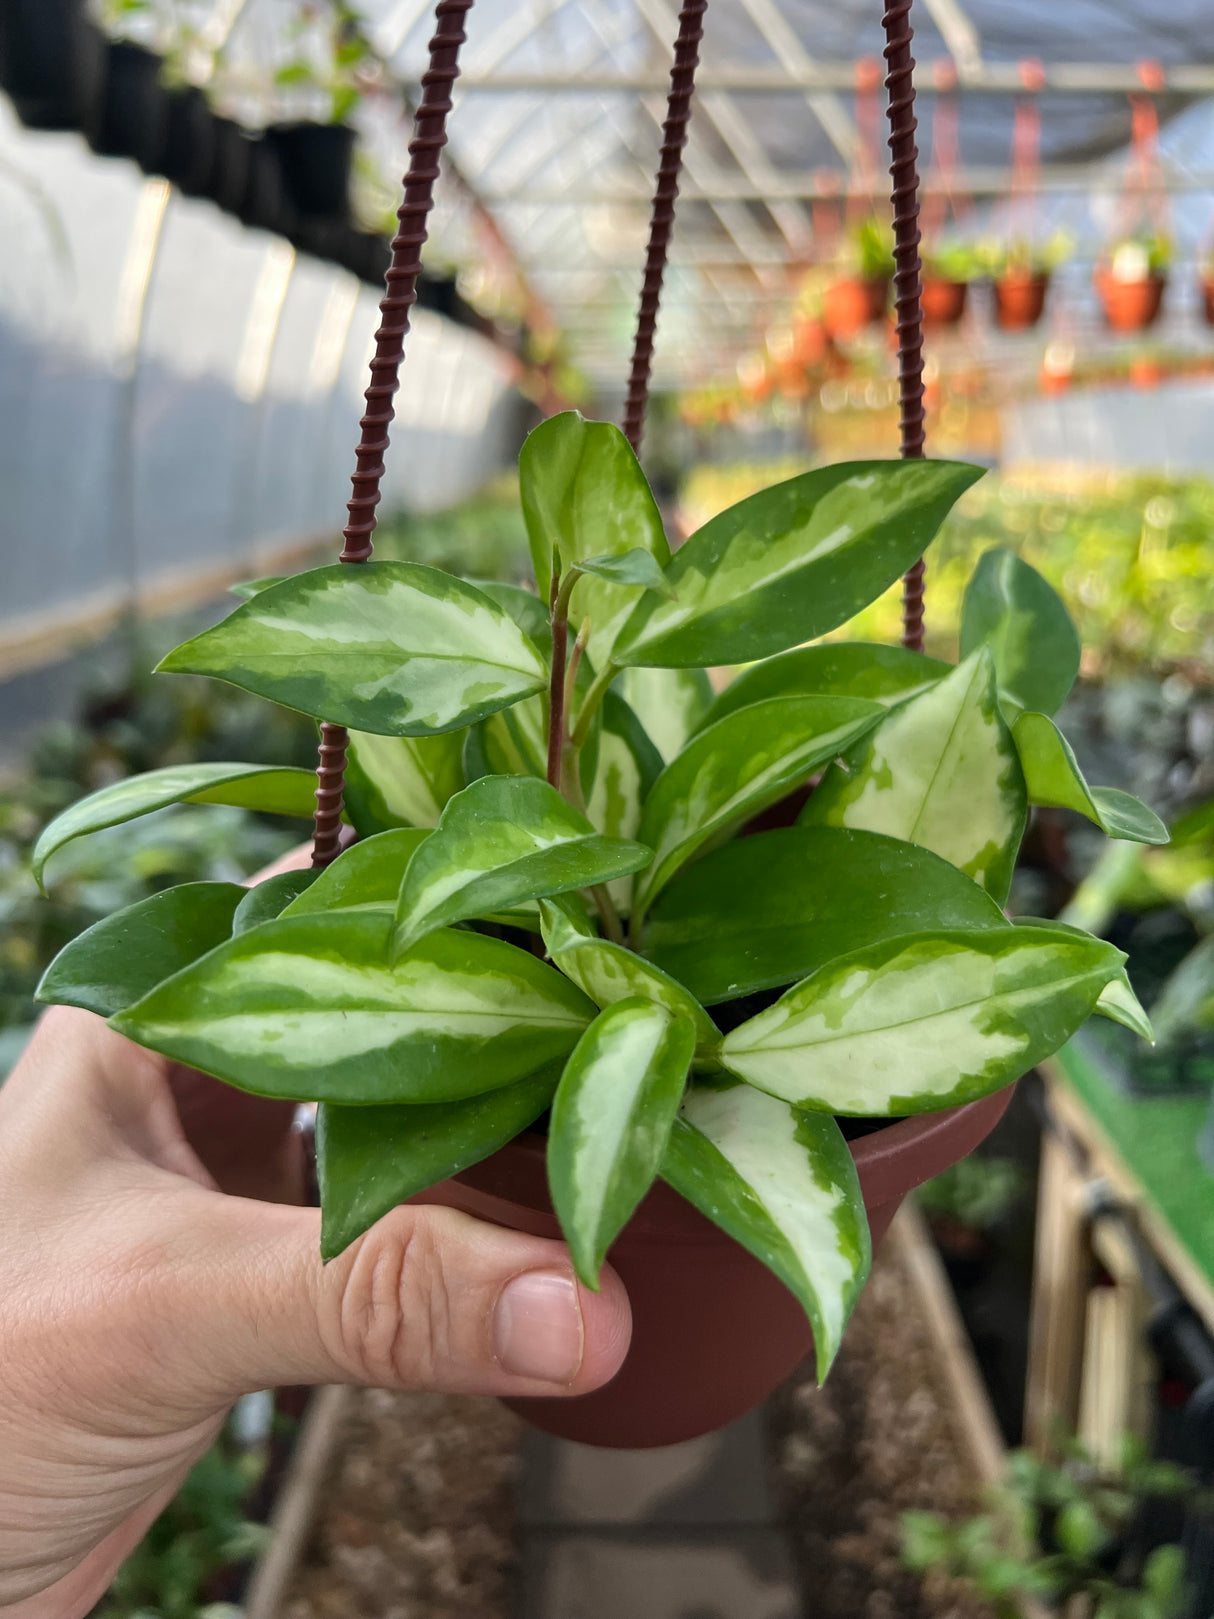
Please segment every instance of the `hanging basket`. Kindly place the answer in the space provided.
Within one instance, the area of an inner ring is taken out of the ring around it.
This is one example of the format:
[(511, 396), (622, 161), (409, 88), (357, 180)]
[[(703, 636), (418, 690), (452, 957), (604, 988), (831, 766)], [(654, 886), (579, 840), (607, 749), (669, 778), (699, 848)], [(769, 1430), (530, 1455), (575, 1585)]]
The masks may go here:
[(1120, 278), (1109, 268), (1096, 270), (1094, 284), (1107, 326), (1115, 332), (1138, 332), (1152, 327), (1160, 316), (1168, 279), (1160, 273), (1134, 279)]
[(822, 322), (830, 338), (843, 340), (856, 336), (865, 328), (882, 320), (886, 312), (889, 298), (889, 281), (885, 278), (846, 277), (832, 283), (823, 293)]
[(1038, 324), (1043, 314), (1051, 277), (1046, 271), (1005, 273), (993, 282), (995, 322), (1002, 331), (1028, 331)]
[(947, 328), (959, 325), (965, 314), (968, 301), (969, 283), (929, 275), (924, 277), (922, 288), (922, 312), (924, 325), (928, 327)]

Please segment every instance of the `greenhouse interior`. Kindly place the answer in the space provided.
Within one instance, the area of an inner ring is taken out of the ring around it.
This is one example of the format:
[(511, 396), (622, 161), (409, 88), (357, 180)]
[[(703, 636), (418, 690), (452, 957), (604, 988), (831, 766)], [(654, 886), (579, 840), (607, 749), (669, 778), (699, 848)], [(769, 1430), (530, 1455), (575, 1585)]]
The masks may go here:
[(411, 0), (0, 0), (0, 1016), (0, 1615), (60, 1619), (1214, 1619), (1214, 62), (1207, 6), (1171, 0)]

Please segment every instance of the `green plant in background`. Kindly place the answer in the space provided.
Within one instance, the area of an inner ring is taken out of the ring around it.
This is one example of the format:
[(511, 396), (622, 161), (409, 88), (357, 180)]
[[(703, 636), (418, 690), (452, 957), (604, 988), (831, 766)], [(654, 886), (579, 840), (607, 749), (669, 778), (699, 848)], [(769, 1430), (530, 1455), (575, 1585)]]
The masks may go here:
[(975, 254), (982, 273), (994, 279), (1015, 275), (1052, 274), (1074, 255), (1074, 239), (1064, 231), (1058, 231), (1043, 240), (999, 237), (982, 238), (975, 246)]
[(295, 54), (274, 72), (274, 83), (278, 90), (310, 92), (325, 108), (325, 121), (334, 124), (347, 124), (361, 100), (365, 78), (378, 62), (365, 34), (363, 22), (357, 10), (344, 0), (327, 0), (323, 8), (311, 3), (299, 5), (295, 18), (280, 35), (293, 46)]
[[(43, 981), (44, 998), (89, 1007), (140, 1043), (256, 1093), (317, 1101), (324, 1255), (333, 1257), (395, 1203), (496, 1151), (548, 1110), (552, 1197), (581, 1276), (594, 1287), (604, 1253), (658, 1174), (775, 1271), (806, 1308), (824, 1375), (867, 1270), (870, 1245), (855, 1168), (836, 1117), (896, 1118), (975, 1099), (1003, 1087), (1065, 1041), (1093, 1010), (1145, 1028), (1117, 949), (1074, 928), (1007, 918), (1002, 909), (1031, 802), (1067, 802), (1119, 837), (1165, 841), (1163, 825), (1130, 795), (1088, 786), (1050, 718), (1078, 673), (1079, 644), (1061, 601), (1029, 566), (1003, 551), (982, 559), (966, 596), (959, 665), (867, 643), (799, 644), (835, 630), (907, 569), (979, 470), (952, 462), (867, 461), (822, 468), (762, 491), (716, 517), (671, 556), (651, 489), (621, 432), (568, 411), (535, 429), (520, 456), (520, 488), (538, 595), (509, 584), (472, 585), (414, 562), (326, 566), (271, 584), (162, 660), (161, 669), (215, 677), (351, 732), (349, 815), (361, 839), (324, 869), (272, 879), (251, 892), (213, 881), (170, 890), (112, 917), (66, 948)], [(305, 813), (299, 772), (218, 762), (120, 782), (73, 806), (42, 833), (33, 860), (39, 878), (75, 839), (180, 798)], [(821, 775), (795, 826), (739, 837), (754, 816)], [(752, 665), (712, 701), (706, 666)]]
[(991, 1156), (975, 1155), (961, 1160), (921, 1186), (914, 1196), (929, 1218), (947, 1220), (970, 1231), (985, 1233), (993, 1229), (1006, 1214), (1024, 1189), (1024, 1173), (1013, 1159)]
[(1157, 232), (1139, 232), (1126, 236), (1111, 244), (1106, 253), (1108, 270), (1115, 279), (1132, 282), (1167, 273), (1174, 253), (1174, 244), (1169, 237)]
[(893, 230), (890, 222), (874, 213), (869, 215), (848, 229), (842, 251), (842, 262), (863, 280), (891, 280), (895, 271)]
[(962, 241), (944, 241), (928, 247), (923, 251), (923, 272), (926, 277), (955, 282), (969, 282), (980, 278), (985, 272), (985, 264), (980, 248), (971, 243)]
[(1145, 1505), (1163, 1500), (1179, 1505), (1196, 1502), (1200, 1492), (1189, 1476), (1174, 1465), (1149, 1459), (1135, 1440), (1125, 1440), (1116, 1468), (1104, 1469), (1079, 1445), (1071, 1441), (1060, 1465), (1044, 1462), (1025, 1449), (1011, 1454), (1005, 1484), (991, 1494), (988, 1510), (955, 1524), (934, 1513), (912, 1512), (902, 1515), (903, 1561), (916, 1572), (942, 1571), (971, 1583), (1001, 1619), (1019, 1619), (1021, 1598), (1042, 1598), (1078, 1619), (1179, 1619), (1184, 1610), (1185, 1561), (1179, 1544), (1163, 1544), (1148, 1550), (1131, 1531)]
[(530, 577), (531, 568), (526, 529), (519, 497), (517, 476), (513, 473), (499, 477), (452, 510), (434, 513), (399, 513), (382, 522), (376, 533), (377, 557), (420, 562), (473, 579), (495, 578), (520, 585)]

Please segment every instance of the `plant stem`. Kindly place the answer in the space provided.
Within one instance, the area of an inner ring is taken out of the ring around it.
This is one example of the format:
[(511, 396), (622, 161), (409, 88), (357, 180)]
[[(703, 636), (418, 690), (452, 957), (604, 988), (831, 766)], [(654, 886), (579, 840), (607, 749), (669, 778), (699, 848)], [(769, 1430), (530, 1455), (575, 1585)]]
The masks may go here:
[(575, 569), (562, 579), (554, 573), (552, 584), (551, 626), (552, 630), (552, 657), (549, 690), (547, 779), (552, 787), (560, 792), (564, 749), (568, 610), (570, 595), (579, 575)]
[(622, 921), (605, 884), (592, 886), (589, 891), (594, 901), (608, 938), (616, 944), (626, 946), (626, 941)]
[(594, 680), (581, 706), (576, 725), (573, 730), (571, 741), (576, 748), (582, 747), (586, 742), (592, 720), (613, 681), (620, 671), (620, 667), (609, 659)]

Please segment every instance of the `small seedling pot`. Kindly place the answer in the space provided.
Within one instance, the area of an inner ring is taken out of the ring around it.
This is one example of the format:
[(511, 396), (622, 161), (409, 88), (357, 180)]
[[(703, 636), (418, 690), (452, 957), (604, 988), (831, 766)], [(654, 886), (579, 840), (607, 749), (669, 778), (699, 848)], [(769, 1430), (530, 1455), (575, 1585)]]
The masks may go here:
[(968, 283), (931, 276), (925, 276), (922, 285), (922, 310), (925, 325), (937, 327), (951, 327), (959, 324), (965, 313), (968, 297)]
[[(627, 1289), (633, 1313), (633, 1340), (622, 1369), (606, 1388), (572, 1400), (544, 1399), (506, 1402), (534, 1426), (565, 1439), (611, 1448), (647, 1448), (683, 1442), (726, 1425), (765, 1400), (811, 1350), (812, 1336), (801, 1305), (773, 1274), (663, 1182), (655, 1184), (611, 1250), (610, 1259)], [(851, 1143), (875, 1245), (880, 1242), (906, 1194), (970, 1152), (989, 1134), (1010, 1104), (1012, 1086), (972, 1104), (897, 1121)], [(546, 1237), (560, 1237), (547, 1188), (545, 1137), (527, 1132), (493, 1157), (412, 1200), (452, 1207), (506, 1227)]]
[(266, 140), (276, 149), (290, 202), (302, 218), (346, 221), (349, 217), (349, 190), (355, 131), (346, 125), (299, 122), (272, 126), (266, 130)]
[(885, 278), (867, 278), (852, 277), (839, 280), (828, 287), (823, 295), (822, 320), (827, 332), (832, 338), (845, 339), (856, 335), (867, 326), (881, 320), (888, 305), (889, 283)]
[(1001, 330), (1022, 331), (1035, 327), (1042, 317), (1050, 279), (1047, 271), (1008, 273), (994, 281), (994, 307), (996, 324)]
[(104, 86), (85, 125), (85, 134), (91, 148), (99, 155), (132, 158), (148, 173), (162, 173), (168, 121), (169, 93), (161, 82), (162, 58), (131, 41), (110, 40), (106, 56)]
[(252, 143), (240, 125), (231, 119), (219, 117), (213, 120), (212, 134), (213, 144), (213, 166), (206, 193), (223, 211), (236, 215), (242, 207), (249, 182), (250, 158)]
[(1107, 326), (1113, 331), (1124, 332), (1141, 331), (1154, 325), (1161, 312), (1167, 278), (1158, 274), (1132, 280), (1122, 279), (1106, 268), (1095, 272), (1094, 283)]
[(246, 137), (248, 148), (248, 167), (245, 191), (235, 212), (245, 226), (290, 235), (293, 219), (277, 151), (274, 145), (263, 137)]
[(0, 8), (0, 87), (9, 95), (22, 122), (29, 127), (47, 130), (77, 130), (99, 94), (104, 70), (105, 44), (102, 34), (87, 18), (83, 0), (7, 0)]
[(203, 91), (193, 86), (182, 86), (171, 89), (166, 95), (166, 122), (161, 171), (183, 194), (190, 196), (206, 196), (214, 173), (216, 153), (215, 120)]

